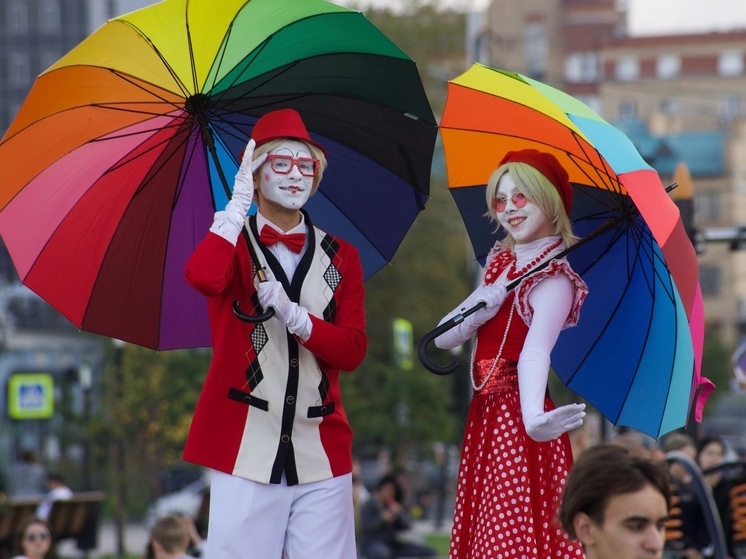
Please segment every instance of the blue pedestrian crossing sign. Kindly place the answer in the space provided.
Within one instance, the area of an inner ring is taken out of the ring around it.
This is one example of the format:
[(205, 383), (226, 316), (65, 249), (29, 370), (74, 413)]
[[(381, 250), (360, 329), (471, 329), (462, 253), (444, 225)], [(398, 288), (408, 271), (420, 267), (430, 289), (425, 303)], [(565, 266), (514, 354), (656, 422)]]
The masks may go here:
[(54, 383), (52, 375), (47, 373), (25, 373), (13, 373), (8, 380), (8, 414), (13, 419), (46, 419), (52, 417), (54, 410)]

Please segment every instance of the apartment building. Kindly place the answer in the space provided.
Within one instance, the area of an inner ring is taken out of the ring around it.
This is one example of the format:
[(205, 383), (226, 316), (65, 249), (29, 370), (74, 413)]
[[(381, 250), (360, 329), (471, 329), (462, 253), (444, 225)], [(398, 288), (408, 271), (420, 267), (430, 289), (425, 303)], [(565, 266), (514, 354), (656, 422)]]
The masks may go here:
[[(647, 162), (657, 170), (665, 184), (671, 183), (676, 165), (685, 161), (692, 176), (695, 195), (695, 227), (704, 232), (746, 227), (746, 125), (744, 121), (744, 97), (746, 93), (746, 31), (636, 37), (628, 35), (623, 2), (612, 0), (493, 0), (487, 11), (490, 66), (521, 72), (546, 82), (583, 100), (604, 118), (627, 133)], [(700, 279), (705, 299), (706, 335), (717, 335), (732, 348), (746, 335), (746, 253), (740, 250), (742, 243), (724, 236), (725, 242), (710, 241), (701, 244)]]

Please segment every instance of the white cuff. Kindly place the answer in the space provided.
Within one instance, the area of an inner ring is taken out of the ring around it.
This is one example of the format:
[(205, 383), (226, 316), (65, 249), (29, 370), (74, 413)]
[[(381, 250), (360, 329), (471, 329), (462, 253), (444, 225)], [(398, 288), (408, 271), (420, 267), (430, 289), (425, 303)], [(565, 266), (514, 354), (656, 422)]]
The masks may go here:
[(237, 212), (229, 211), (227, 207), (226, 211), (219, 211), (214, 214), (214, 221), (210, 228), (210, 231), (222, 237), (236, 247), (237, 240), (244, 224), (244, 217), (239, 215)]
[(309, 314), (306, 308), (296, 304), (296, 312), (294, 312), (292, 318), (287, 325), (287, 328), (290, 333), (296, 335), (302, 342), (306, 342), (310, 337), (312, 329), (312, 322), (310, 319)]

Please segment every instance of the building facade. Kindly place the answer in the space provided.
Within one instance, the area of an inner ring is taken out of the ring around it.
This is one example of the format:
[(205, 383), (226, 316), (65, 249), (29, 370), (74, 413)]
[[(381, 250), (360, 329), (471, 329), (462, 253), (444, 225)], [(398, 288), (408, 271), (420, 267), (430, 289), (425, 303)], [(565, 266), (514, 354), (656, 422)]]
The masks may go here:
[(743, 118), (746, 89), (746, 31), (636, 37), (627, 34), (624, 3), (613, 0), (493, 0), (487, 11), (489, 35), (489, 65), (523, 73), (562, 89), (583, 101), (611, 123), (626, 132), (648, 163), (656, 169), (665, 185), (671, 183), (677, 165), (683, 161), (691, 173), (694, 191), (695, 226), (700, 233), (700, 280), (705, 300), (706, 336), (717, 336), (731, 348), (746, 336), (746, 258), (738, 232), (746, 223), (746, 125)]

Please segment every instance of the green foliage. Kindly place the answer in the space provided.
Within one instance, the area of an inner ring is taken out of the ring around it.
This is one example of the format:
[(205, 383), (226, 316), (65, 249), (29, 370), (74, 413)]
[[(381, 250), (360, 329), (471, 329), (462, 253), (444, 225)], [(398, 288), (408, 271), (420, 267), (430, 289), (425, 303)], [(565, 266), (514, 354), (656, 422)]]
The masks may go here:
[[(126, 470), (128, 512), (136, 516), (143, 514), (146, 505), (160, 494), (160, 476), (166, 469), (179, 461), (204, 376), (209, 364), (209, 351), (193, 350), (158, 353), (135, 345), (127, 345), (120, 348), (112, 347), (109, 351), (107, 366), (101, 386), (101, 414), (90, 424), (90, 436), (98, 442), (94, 446), (98, 452), (97, 461), (104, 469), (108, 468), (111, 478), (115, 478), (117, 466)], [(122, 444), (125, 450), (125, 465), (111, 463), (116, 444)]]
[(436, 115), (441, 113), (445, 102), (447, 81), (465, 70), (465, 14), (441, 7), (438, 2), (428, 2), (421, 0), (409, 0), (402, 3), (404, 13), (372, 9), (365, 11), (367, 17), (410, 57), (417, 62), (428, 98)]
[[(416, 354), (416, 347), (422, 336), (436, 326), (441, 318), (463, 299), (470, 289), (469, 276), (473, 256), (463, 223), (443, 178), (434, 174), (426, 209), (420, 214), (394, 257), (392, 264), (366, 283), (366, 310), (369, 347), (365, 363), (355, 372), (342, 378), (345, 406), (354, 430), (357, 449), (376, 449), (385, 446), (398, 450), (395, 461), (402, 462), (405, 453), (417, 446), (436, 441), (456, 442), (460, 441), (464, 412), (465, 367), (449, 377), (431, 375), (421, 364)], [(446, 94), (446, 81), (465, 70), (465, 15), (441, 9), (432, 3), (420, 1), (408, 3), (403, 14), (384, 10), (366, 10), (367, 17), (412, 58), (417, 62), (426, 92), (436, 115), (442, 112)], [(414, 353), (412, 370), (402, 371), (393, 363), (392, 322), (399, 316), (413, 323)], [(435, 362), (444, 364), (453, 359), (451, 355), (433, 348), (430, 355)], [(380, 226), (385, 228), (387, 216), (380, 216)]]
[(710, 379), (715, 384), (716, 389), (709, 399), (704, 411), (706, 417), (714, 408), (715, 402), (722, 396), (730, 391), (729, 384), (732, 377), (731, 362), (731, 357), (735, 349), (726, 347), (721, 338), (715, 335), (710, 335), (705, 339), (702, 362), (702, 375)]

